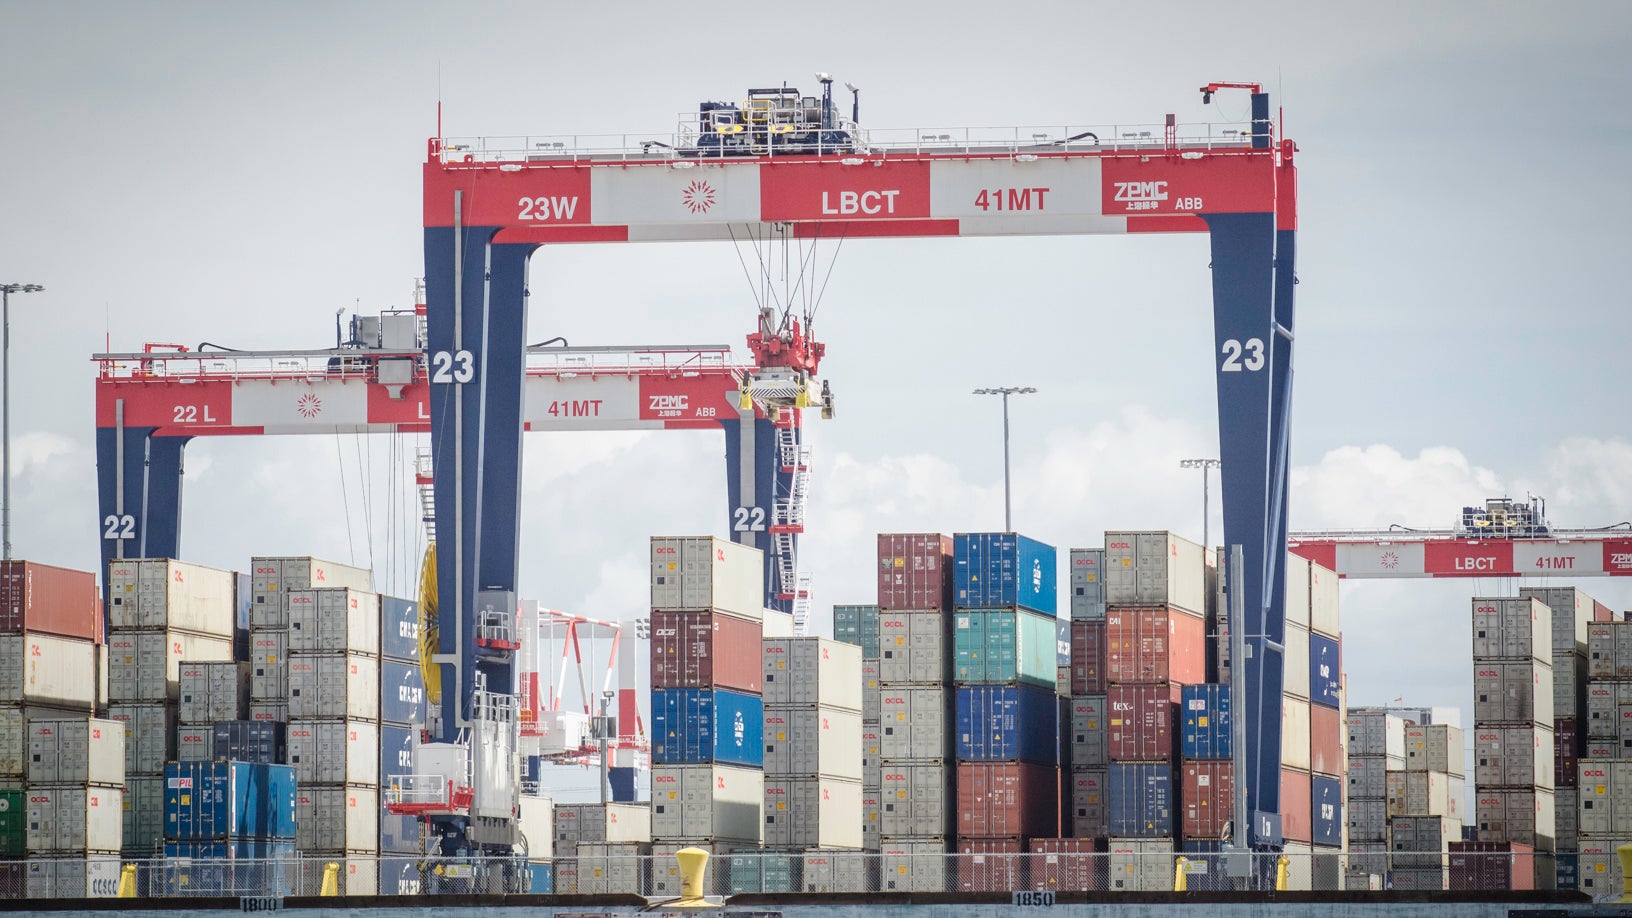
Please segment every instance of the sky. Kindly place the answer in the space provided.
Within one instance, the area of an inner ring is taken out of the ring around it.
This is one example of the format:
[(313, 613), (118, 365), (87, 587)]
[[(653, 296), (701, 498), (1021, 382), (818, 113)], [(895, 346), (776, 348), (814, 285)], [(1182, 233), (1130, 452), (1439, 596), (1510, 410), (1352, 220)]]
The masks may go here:
[[(1203, 108), (1196, 87), (1213, 80), (1262, 81), (1299, 150), (1300, 220), (1290, 514), (1293, 529), (1451, 525), (1464, 502), (1539, 493), (1557, 525), (1588, 528), (1632, 519), (1632, 371), (1624, 260), (1632, 132), (1621, 89), (1632, 7), (1621, 3), (1128, 4), (1043, 2), (996, 7), (832, 2), (818, 6), (484, 3), (0, 2), (0, 125), (0, 282), (44, 284), (45, 292), (13, 297), (12, 520), (16, 556), (91, 570), (97, 563), (92, 353), (158, 341), (258, 349), (328, 347), (336, 313), (406, 307), (422, 268), (419, 171), (439, 113), (447, 136), (647, 133), (669, 130), (694, 103), (825, 70), (861, 86), (861, 121), (871, 128), (1091, 124), (1141, 125), (1245, 118), (1243, 95)], [(875, 532), (1001, 529), (1003, 461), (999, 402), (969, 395), (976, 386), (1035, 385), (1011, 405), (1014, 528), (1062, 548), (1099, 545), (1105, 529), (1167, 529), (1201, 539), (1201, 481), (1177, 460), (1217, 454), (1206, 239), (1082, 237), (854, 242), (836, 250), (818, 321), (839, 417), (809, 427), (815, 456), (805, 561), (815, 574), (817, 632), (833, 603), (870, 601)], [(624, 621), (644, 614), (647, 536), (726, 533), (723, 437), (704, 432), (530, 434), (524, 460), (521, 592), (555, 608)], [(188, 449), (182, 552), (188, 560), (242, 570), (252, 555), (306, 554), (373, 565), (381, 588), (411, 593), (422, 538), (408, 476), (416, 437), (196, 440)], [(574, 344), (731, 343), (742, 356), (757, 302), (729, 243), (546, 248), (532, 258), (530, 341), (564, 334)], [(1342, 598), (1350, 702), (1471, 706), (1470, 631), (1470, 597), (1515, 593), (1516, 582), (1345, 582)], [(1601, 579), (1577, 583), (1616, 609), (1632, 609), (1632, 584)], [(1221, 532), (1215, 484), (1210, 533)]]

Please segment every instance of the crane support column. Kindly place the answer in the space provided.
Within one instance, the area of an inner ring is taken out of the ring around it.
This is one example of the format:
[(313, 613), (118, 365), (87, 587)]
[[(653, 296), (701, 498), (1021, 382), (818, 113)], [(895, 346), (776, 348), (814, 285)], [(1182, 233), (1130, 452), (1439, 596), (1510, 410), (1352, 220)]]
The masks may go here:
[(791, 487), (791, 475), (782, 471), (774, 422), (751, 410), (740, 413), (739, 418), (722, 418), (720, 422), (725, 432), (728, 512), (731, 539), (740, 544), (757, 548), (764, 552), (765, 608), (790, 613), (792, 601), (778, 598), (778, 565), (769, 531), (775, 517), (776, 497), (779, 492), (786, 494)]
[(108, 562), (116, 558), (178, 557), (182, 499), (183, 453), (190, 436), (157, 436), (158, 427), (98, 427), (97, 432), (97, 454), (102, 570), (100, 578), (106, 587)]

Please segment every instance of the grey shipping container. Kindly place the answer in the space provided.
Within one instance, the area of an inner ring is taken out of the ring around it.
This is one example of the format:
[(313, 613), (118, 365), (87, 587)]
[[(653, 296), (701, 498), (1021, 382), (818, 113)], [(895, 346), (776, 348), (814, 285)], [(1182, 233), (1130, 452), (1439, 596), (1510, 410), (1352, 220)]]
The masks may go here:
[(762, 837), (762, 809), (764, 798), (764, 773), (756, 769), (709, 765), (655, 766), (652, 770), (651, 833), (654, 841), (716, 840), (758, 845)]
[(108, 638), (109, 699), (113, 701), (173, 701), (179, 697), (179, 672), (182, 661), (231, 661), (233, 657), (233, 638), (171, 630), (166, 631), (114, 632)]
[(111, 898), (117, 895), (122, 861), (118, 855), (96, 854), (79, 857), (33, 860), (26, 862), (15, 862), (13, 866), (26, 867), (26, 880), (20, 872), (7, 872), (6, 877), (17, 877), (21, 883), (7, 886), (6, 894), (8, 898), (49, 899)]
[(576, 858), (576, 893), (582, 895), (645, 894), (647, 888), (645, 875), (650, 859), (651, 845), (636, 843), (610, 844), (602, 843), (582, 843)]
[(288, 674), (287, 631), (252, 630), (250, 638), (251, 698), (253, 702), (286, 704), (288, 696)]
[(1169, 840), (1110, 838), (1107, 843), (1108, 859), (1108, 889), (1115, 891), (1168, 891), (1172, 890), (1174, 870), (1173, 842)]
[(1092, 696), (1078, 696), (1070, 699), (1070, 762), (1073, 767), (1100, 767), (1107, 764), (1107, 754), (1105, 708), (1106, 695)]
[(554, 819), (556, 852), (558, 856), (571, 856), (572, 850), (581, 843), (638, 843), (651, 841), (651, 807), (649, 803), (609, 803), (605, 804), (560, 804), (555, 807)]
[(252, 596), (251, 629), (288, 629), (286, 597), (288, 592), (294, 590), (342, 587), (366, 591), (372, 589), (372, 575), (368, 570), (309, 557), (257, 557), (251, 559), (251, 580)]
[(202, 726), (178, 726), (176, 733), (176, 757), (178, 761), (208, 761), (214, 759), (213, 748), (214, 725)]
[(69, 720), (35, 720), (28, 724), (29, 741), (28, 782), (30, 786), (49, 784), (88, 784), (122, 786), (125, 775), (125, 725), (116, 721), (82, 717)]
[(1587, 628), (1592, 621), (1595, 603), (1593, 599), (1578, 589), (1570, 587), (1520, 587), (1519, 596), (1537, 598), (1549, 608), (1551, 621), (1551, 645), (1554, 653), (1572, 652), (1580, 645), (1584, 645), (1587, 639)]
[(378, 787), (359, 785), (320, 786), (300, 782), (296, 794), (296, 847), (303, 851), (349, 851), (363, 853), (375, 852), (378, 848), (378, 824), (380, 809)]
[(166, 703), (151, 704), (113, 704), (108, 707), (108, 719), (123, 724), (125, 729), (125, 772), (129, 775), (162, 773), (165, 763), (178, 757), (175, 745), (177, 714), (175, 707)]
[(1103, 548), (1087, 549), (1070, 549), (1069, 556), (1070, 619), (1074, 621), (1103, 621), (1106, 613), (1105, 572), (1105, 553)]
[(863, 702), (862, 711), (864, 720), (876, 722), (880, 718), (879, 700), (881, 687), (880, 672), (880, 661), (876, 658), (864, 658), (861, 665), (862, 693)]
[(202, 725), (220, 721), (244, 719), (247, 714), (250, 686), (250, 665), (245, 662), (219, 662), (183, 661), (179, 670), (179, 715), (181, 722), (193, 725)]
[(1201, 546), (1167, 532), (1107, 532), (1105, 550), (1106, 602), (1111, 605), (1170, 605), (1198, 614), (1206, 612), (1206, 570)]
[(1531, 725), (1516, 726), (1477, 726), (1474, 731), (1475, 751), (1475, 783), (1479, 788), (1531, 786), (1548, 789), (1553, 789), (1555, 764), (1553, 730), (1547, 727)]
[(164, 843), (165, 779), (162, 775), (127, 776), (122, 797), (123, 821), (123, 852), (128, 855), (148, 855), (162, 852)]
[(380, 643), (380, 598), (378, 594), (350, 589), (291, 590), (287, 599), (289, 611), (289, 651), (349, 652), (378, 655)]
[(1388, 824), (1387, 801), (1382, 798), (1351, 798), (1346, 801), (1348, 835), (1349, 842), (1360, 843), (1382, 843), (1388, 840)]
[(690, 611), (717, 610), (760, 621), (764, 610), (764, 572), (763, 555), (758, 549), (711, 537), (652, 537), (651, 542), (651, 608), (658, 610)]
[(108, 569), (108, 621), (113, 630), (153, 630), (174, 629), (231, 638), (236, 618), (234, 573), (168, 559), (137, 559), (113, 562)]
[(1349, 756), (1391, 756), (1403, 759), (1405, 752), (1405, 720), (1400, 716), (1378, 709), (1350, 708), (1346, 714)]
[(880, 845), (880, 888), (887, 892), (943, 892), (947, 890), (947, 847), (945, 838), (903, 839), (886, 838)]
[(1103, 837), (1108, 834), (1109, 821), (1108, 798), (1108, 770), (1104, 768), (1091, 769), (1074, 769), (1070, 776), (1071, 835), (1078, 838), (1092, 838)]
[(764, 828), (764, 845), (778, 848), (860, 848), (862, 844), (862, 789), (859, 781), (825, 778), (798, 778), (768, 777), (765, 782)]
[(767, 638), (762, 640), (763, 680), (763, 697), (765, 705), (818, 705), (859, 712), (863, 711), (860, 647), (813, 636), (789, 638)]
[[(861, 715), (857, 711), (832, 708), (778, 705), (765, 708), (763, 738), (765, 743), (764, 770), (769, 776), (825, 776), (860, 782), (863, 778), (862, 753), (859, 743), (863, 732)], [(800, 844), (796, 845), (767, 842), (774, 847), (820, 847), (827, 843)], [(832, 846), (843, 847), (839, 842)]]
[(1532, 723), (1551, 725), (1555, 719), (1552, 708), (1553, 690), (1550, 663), (1528, 660), (1524, 661), (1475, 661), (1475, 723), (1483, 724), (1498, 723), (1509, 724)]
[(98, 700), (98, 685), (87, 676), (97, 668), (98, 647), (89, 641), (36, 633), (0, 634), (0, 704), (36, 704), (68, 707), (90, 713), (91, 708)]
[(1396, 869), (1443, 869), (1450, 841), (1461, 840), (1461, 821), (1446, 817), (1411, 815), (1390, 819), (1391, 864)]
[(118, 852), (123, 842), (122, 788), (114, 787), (57, 785), (31, 788), (28, 792), (26, 837), (26, 848), (30, 855), (64, 855)]
[(1390, 771), (1400, 772), (1404, 770), (1404, 757), (1372, 756), (1351, 755), (1347, 758), (1348, 796), (1352, 798), (1365, 798), (1382, 799), (1387, 795), (1386, 774)]
[(951, 647), (947, 638), (952, 613), (924, 611), (880, 612), (880, 682), (886, 685), (923, 684), (940, 684), (946, 681)]
[(801, 889), (808, 893), (869, 892), (872, 888), (868, 881), (868, 864), (875, 859), (872, 855), (853, 850), (812, 850), (804, 853), (801, 876), (802, 882)]
[(1550, 661), (1552, 654), (1551, 609), (1535, 598), (1473, 597), (1472, 602), (1473, 657), (1477, 660), (1513, 659), (1520, 660), (1532, 658), (1542, 662)]
[(1486, 788), (1480, 787), (1475, 796), (1475, 810), (1480, 840), (1516, 842), (1533, 846), (1538, 851), (1554, 851), (1556, 835), (1555, 798), (1551, 789)]
[(291, 719), (312, 718), (336, 718), (377, 719), (379, 712), (379, 658), (360, 654), (292, 653), (289, 663), (289, 715)]
[[(952, 730), (948, 705), (952, 698), (951, 691), (940, 687), (886, 684), (880, 692), (880, 757), (886, 761), (937, 761), (945, 759), (951, 748)], [(926, 833), (896, 833), (920, 835)]]
[(294, 767), (299, 786), (322, 784), (353, 784), (370, 785), (379, 783), (380, 750), (378, 727), (372, 721), (360, 720), (325, 721), (292, 720), (287, 729), (286, 739), (288, 763)]
[(954, 821), (955, 811), (952, 783), (953, 767), (945, 763), (898, 763), (886, 761), (882, 770), (880, 793), (881, 800), (880, 829), (882, 838), (921, 837), (943, 837), (949, 834)]

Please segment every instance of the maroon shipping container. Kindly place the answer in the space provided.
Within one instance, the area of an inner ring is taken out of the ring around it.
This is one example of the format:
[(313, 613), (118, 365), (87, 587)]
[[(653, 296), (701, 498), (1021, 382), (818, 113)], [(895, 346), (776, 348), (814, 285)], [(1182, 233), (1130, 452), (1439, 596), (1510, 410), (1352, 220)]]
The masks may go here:
[(958, 890), (968, 891), (1007, 892), (1024, 888), (1025, 863), (1024, 844), (1020, 838), (966, 838), (959, 836), (955, 850), (958, 856), (951, 859)]
[(1573, 787), (1578, 785), (1578, 745), (1579, 741), (1575, 718), (1564, 718), (1555, 720), (1554, 742), (1555, 754), (1555, 787)]
[(1171, 761), (1174, 749), (1174, 726), (1181, 687), (1175, 684), (1154, 685), (1109, 685), (1106, 692), (1107, 754), (1111, 762), (1152, 762)]
[(27, 561), (0, 562), (0, 632), (11, 633), (31, 631), (101, 642), (101, 604), (95, 574)]
[(1213, 840), (1221, 837), (1226, 823), (1231, 821), (1233, 813), (1233, 763), (1228, 761), (1185, 761), (1182, 766), (1182, 785), (1180, 795), (1182, 803), (1181, 834), (1184, 838)]
[(1106, 686), (1105, 673), (1105, 639), (1107, 624), (1102, 621), (1095, 622), (1082, 621), (1070, 623), (1070, 694), (1074, 696), (1104, 694)]
[(1181, 684), (1195, 684), (1205, 681), (1205, 624), (1203, 618), (1168, 606), (1110, 606), (1106, 618), (1106, 682), (1113, 684), (1149, 684), (1171, 682)]
[(714, 611), (653, 611), (651, 619), (651, 687), (655, 689), (691, 687), (696, 688), (721, 687), (756, 694), (761, 692), (762, 668), (762, 624)]
[(1312, 843), (1312, 794), (1310, 773), (1300, 769), (1283, 767), (1281, 771), (1280, 792), (1280, 806), (1282, 818), (1282, 835), (1285, 840)]
[(1485, 891), (1535, 889), (1536, 860), (1533, 847), (1512, 842), (1454, 841), (1449, 843), (1449, 889)]
[(1338, 776), (1344, 773), (1345, 757), (1343, 749), (1344, 729), (1342, 718), (1338, 710), (1319, 704), (1308, 704), (1310, 723), (1310, 761), (1311, 771), (1327, 775)]
[(1059, 768), (1050, 766), (1022, 763), (978, 763), (960, 762), (957, 766), (957, 834), (959, 838), (1000, 838), (1059, 834)]
[(1106, 859), (1103, 855), (1105, 840), (1097, 838), (1035, 838), (1030, 841), (1031, 852), (1028, 888), (1036, 890), (1075, 891), (1099, 890), (1104, 887)]
[(951, 610), (953, 541), (951, 537), (939, 534), (879, 534), (878, 539), (878, 586), (877, 605), (882, 609), (894, 611), (923, 610), (947, 611)]

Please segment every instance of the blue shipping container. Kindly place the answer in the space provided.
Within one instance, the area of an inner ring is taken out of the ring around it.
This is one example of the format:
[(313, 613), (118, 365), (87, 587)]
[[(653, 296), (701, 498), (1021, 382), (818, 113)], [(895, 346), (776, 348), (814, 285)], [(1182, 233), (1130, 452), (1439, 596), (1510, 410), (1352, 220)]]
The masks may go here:
[(529, 893), (538, 894), (546, 895), (553, 894), (553, 863), (530, 863), (529, 868)]
[(1215, 683), (1182, 686), (1181, 709), (1182, 726), (1181, 755), (1186, 760), (1228, 760), (1232, 754), (1229, 686)]
[(229, 761), (167, 763), (165, 771), (165, 837), (172, 841), (200, 841), (245, 838), (293, 838), (295, 830), (296, 777), (292, 766)]
[(427, 858), (417, 855), (410, 857), (383, 857), (379, 858), (378, 881), (379, 895), (418, 895), (422, 890), (422, 864)]
[(956, 689), (957, 760), (969, 762), (1024, 762), (1056, 766), (1059, 761), (1058, 699), (1052, 691), (1029, 686), (1003, 686), (981, 685)]
[(1338, 641), (1312, 632), (1309, 637), (1310, 683), (1310, 700), (1314, 703), (1334, 708), (1340, 707), (1341, 672), (1340, 659), (1340, 645)]
[(1056, 551), (1052, 546), (1012, 533), (961, 533), (955, 535), (954, 551), (955, 583), (955, 608), (1000, 608), (1017, 606), (1053, 616), (1057, 614)]
[(1057, 634), (1056, 638), (1057, 666), (1068, 666), (1070, 662), (1070, 619), (1059, 619), (1057, 623)]
[(386, 796), (391, 785), (391, 776), (411, 774), (413, 770), (412, 753), (414, 728), (382, 723), (379, 730), (381, 749), (380, 777), (381, 791), (380, 837), (379, 846), (382, 853), (417, 853), (420, 849), (418, 821), (414, 817), (393, 815), (385, 811)]
[(658, 765), (710, 764), (714, 763), (761, 767), (763, 763), (763, 702), (761, 697), (720, 689), (675, 688), (652, 690), (652, 711), (653, 725), (652, 762)]
[(1117, 837), (1142, 838), (1167, 838), (1174, 834), (1174, 795), (1172, 766), (1167, 763), (1113, 763), (1109, 765), (1107, 779), (1107, 808), (1109, 835)]
[(426, 718), (425, 709), (425, 693), (422, 672), (418, 663), (401, 662), (387, 659), (381, 661), (380, 690), (380, 719), (385, 722), (403, 724), (423, 724)]
[(380, 650), (382, 658), (416, 662), (419, 658), (418, 637), (418, 604), (414, 601), (381, 595), (381, 631)]
[(1578, 853), (1557, 853), (1556, 858), (1556, 885), (1558, 890), (1575, 890), (1579, 888), (1578, 865)]
[(1345, 815), (1343, 811), (1341, 779), (1314, 773), (1311, 777), (1312, 842), (1317, 845), (1341, 846)]
[(264, 764), (280, 764), (284, 762), (286, 728), (285, 724), (271, 721), (224, 721), (214, 724), (212, 743), (213, 758)]
[(188, 896), (236, 896), (294, 895), (297, 875), (294, 844), (292, 840), (246, 839), (220, 842), (167, 842), (164, 847), (165, 860), (159, 890), (150, 890), (149, 895)]
[(1191, 891), (1216, 891), (1233, 889), (1232, 881), (1227, 875), (1223, 860), (1224, 843), (1216, 840), (1184, 840), (1180, 846), (1180, 853), (1193, 865), (1187, 872), (1187, 889)]

